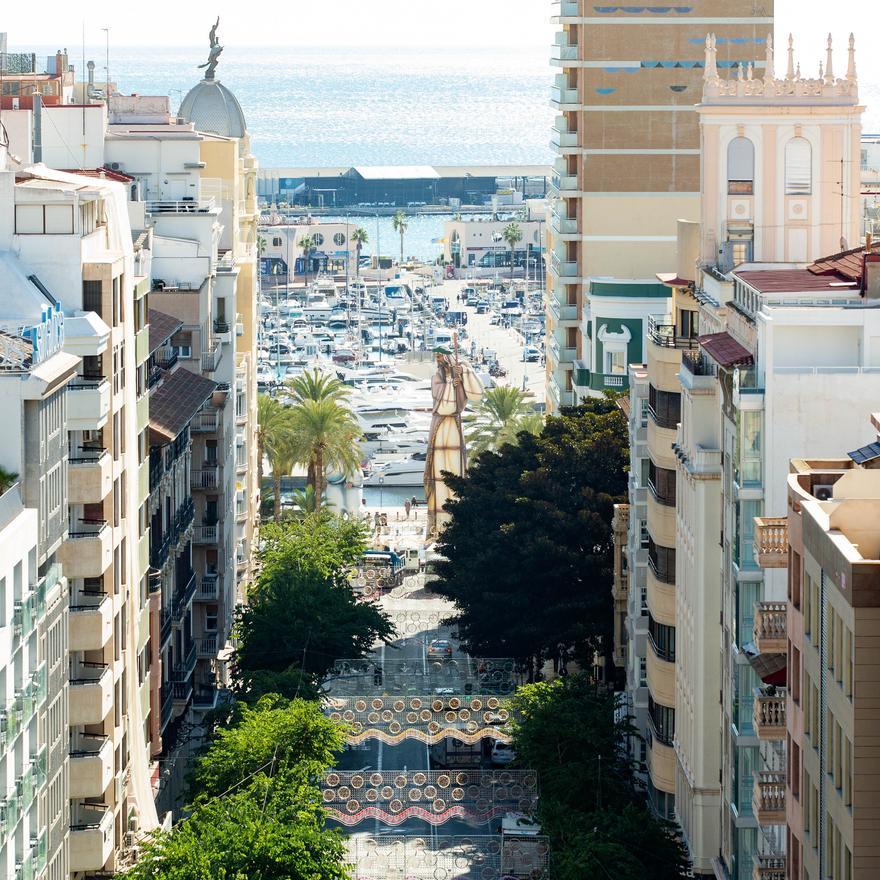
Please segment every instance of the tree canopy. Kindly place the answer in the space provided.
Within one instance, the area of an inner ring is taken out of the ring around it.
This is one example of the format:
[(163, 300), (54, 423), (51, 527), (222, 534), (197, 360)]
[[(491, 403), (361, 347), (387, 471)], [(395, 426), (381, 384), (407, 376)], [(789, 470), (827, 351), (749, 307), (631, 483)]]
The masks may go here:
[(556, 880), (605, 880), (612, 865), (616, 880), (677, 880), (689, 875), (686, 851), (672, 824), (654, 817), (646, 806), (643, 788), (636, 783), (635, 766), (626, 751), (626, 743), (636, 732), (629, 720), (619, 716), (616, 695), (600, 689), (584, 675), (578, 674), (524, 686), (510, 699), (512, 736), (518, 764), (538, 771), (541, 791), (537, 815), (544, 831), (550, 838)]
[(234, 726), (221, 732), (198, 763), (195, 776), (195, 799), (191, 814), (176, 825), (173, 833), (159, 832), (145, 844), (137, 864), (124, 875), (133, 880), (349, 880), (342, 834), (325, 828), (325, 815), (314, 777), (327, 768), (342, 743), (342, 731), (324, 716), (316, 703), (263, 699), (254, 709), (240, 708)]
[(440, 538), (438, 549), (445, 560), (438, 565), (439, 578), (431, 589), (455, 602), (459, 633), (471, 652), (483, 656), (510, 656), (531, 664), (556, 655), (561, 645), (586, 657), (611, 645), (611, 586), (613, 574), (611, 521), (614, 503), (625, 500), (628, 458), (626, 419), (610, 399), (594, 399), (549, 419), (540, 435), (519, 434), (518, 443), (478, 455), (465, 476), (447, 478), (457, 497), (446, 505), (453, 517)]
[(288, 697), (317, 697), (321, 683), (337, 659), (362, 657), (379, 640), (390, 640), (394, 633), (392, 622), (376, 603), (357, 601), (348, 581), (348, 571), (363, 549), (363, 532), (360, 524), (323, 514), (313, 514), (303, 519), (263, 527), (259, 574), (247, 604), (236, 611), (238, 640), (234, 661), (241, 696), (252, 702), (264, 693), (278, 693)]

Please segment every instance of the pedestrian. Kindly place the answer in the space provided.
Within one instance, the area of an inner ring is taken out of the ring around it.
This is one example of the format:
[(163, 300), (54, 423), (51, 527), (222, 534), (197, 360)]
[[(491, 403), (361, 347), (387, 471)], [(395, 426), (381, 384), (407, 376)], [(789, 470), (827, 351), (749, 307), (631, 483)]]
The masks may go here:
[(411, 506), (411, 502), (408, 498), (404, 503), (404, 508), (407, 521), (410, 515)]
[(411, 505), (414, 510), (418, 505), (418, 502), (416, 497), (414, 494), (411, 499)]

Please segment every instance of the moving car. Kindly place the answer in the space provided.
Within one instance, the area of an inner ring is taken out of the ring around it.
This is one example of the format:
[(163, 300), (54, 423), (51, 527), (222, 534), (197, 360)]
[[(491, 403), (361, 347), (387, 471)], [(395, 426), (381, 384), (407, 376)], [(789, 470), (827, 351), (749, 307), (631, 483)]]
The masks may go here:
[(511, 763), (515, 758), (515, 752), (511, 744), (497, 740), (495, 740), (492, 745), (491, 758), (492, 765), (506, 765)]
[(523, 353), (523, 362), (538, 362), (540, 359), (540, 352), (538, 348), (534, 346), (525, 346)]
[(430, 660), (442, 660), (451, 659), (453, 652), (452, 644), (448, 640), (442, 639), (435, 639), (430, 642), (427, 649), (427, 658)]

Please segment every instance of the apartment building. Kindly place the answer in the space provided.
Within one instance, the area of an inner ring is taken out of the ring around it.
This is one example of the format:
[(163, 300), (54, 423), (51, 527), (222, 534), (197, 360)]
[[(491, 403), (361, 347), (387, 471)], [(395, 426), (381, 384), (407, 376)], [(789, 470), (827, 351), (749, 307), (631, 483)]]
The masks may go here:
[(547, 397), (549, 410), (574, 401), (573, 382), (574, 360), (593, 361), (587, 328), (591, 319), (589, 286), (592, 279), (638, 280), (675, 268), (675, 220), (698, 215), (700, 186), (700, 126), (694, 108), (701, 95), (706, 33), (715, 33), (718, 69), (734, 74), (763, 66), (767, 36), (773, 32), (773, 1), (757, 4), (749, 0), (700, 0), (684, 6), (597, 6), (584, 0), (558, 0), (554, 21), (559, 27), (550, 62), (558, 69), (550, 103), (558, 110), (552, 141), (556, 154), (553, 182), (554, 213), (551, 221), (550, 302), (547, 319), (548, 337), (558, 344), (547, 356)]
[[(11, 199), (0, 199), (0, 408), (4, 415), (0, 436), (0, 463), (8, 478), (0, 487), (0, 872), (9, 877), (66, 878), (70, 829), (68, 801), (68, 585), (57, 559), (68, 532), (67, 511), (68, 446), (65, 426), (68, 383), (75, 374), (79, 360), (64, 352), (64, 318), (57, 301), (43, 286), (38, 275), (11, 252), (9, 233), (13, 204)], [(14, 172), (6, 168), (5, 148), (0, 144), (0, 190), (11, 197)]]
[(628, 368), (629, 396), (620, 400), (629, 421), (630, 456), (628, 488), (627, 537), (625, 552), (628, 586), (625, 625), (626, 629), (625, 652), (625, 691), (628, 711), (639, 735), (630, 742), (631, 757), (641, 765), (645, 765), (647, 760), (648, 704), (647, 671), (648, 609), (647, 600), (648, 542), (647, 519), (647, 501), (649, 470), (649, 459), (647, 449), (648, 403), (648, 376), (645, 364), (630, 364)]
[(118, 183), (97, 177), (50, 171), (43, 166), (26, 166), (8, 175), (6, 195), (13, 210), (4, 230), (7, 244), (57, 300), (64, 315), (64, 350), (78, 358), (80, 366), (68, 386), (66, 428), (69, 451), (68, 534), (57, 555), (68, 581), (71, 610), (69, 628), (69, 717), (71, 758), (69, 870), (75, 876), (124, 866), (134, 835), (155, 828), (157, 820), (150, 788), (147, 739), (149, 704), (146, 658), (149, 629), (147, 574), (149, 538), (143, 514), (148, 492), (148, 466), (145, 443), (148, 413), (145, 396), (138, 394), (136, 378), (141, 355), (146, 351), (146, 285), (133, 251), (124, 190)]
[[(876, 442), (849, 453), (848, 458), (792, 459), (787, 484), (787, 516), (758, 518), (754, 545), (762, 567), (787, 570), (788, 595), (771, 635), (782, 643), (783, 661), (787, 660), (787, 688), (762, 687), (756, 694), (755, 722), (758, 735), (764, 742), (784, 742), (785, 764), (780, 772), (763, 771), (755, 781), (754, 804), (765, 820), (783, 829), (785, 851), (761, 854), (757, 865), (763, 875), (797, 879), (815, 877), (844, 878), (874, 877), (880, 867), (872, 835), (876, 793), (876, 765), (872, 718), (874, 667), (872, 653), (876, 623), (878, 544), (876, 509), (880, 488)], [(880, 416), (871, 417), (875, 431), (880, 425)]]

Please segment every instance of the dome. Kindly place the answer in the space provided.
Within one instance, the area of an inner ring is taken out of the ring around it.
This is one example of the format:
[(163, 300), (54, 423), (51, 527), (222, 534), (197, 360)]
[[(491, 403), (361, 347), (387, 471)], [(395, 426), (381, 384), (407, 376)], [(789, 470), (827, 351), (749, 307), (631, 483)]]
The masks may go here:
[(178, 114), (193, 124), (196, 130), (228, 137), (244, 138), (247, 129), (245, 119), (240, 105), (234, 94), (217, 80), (204, 79), (188, 92), (181, 103)]

